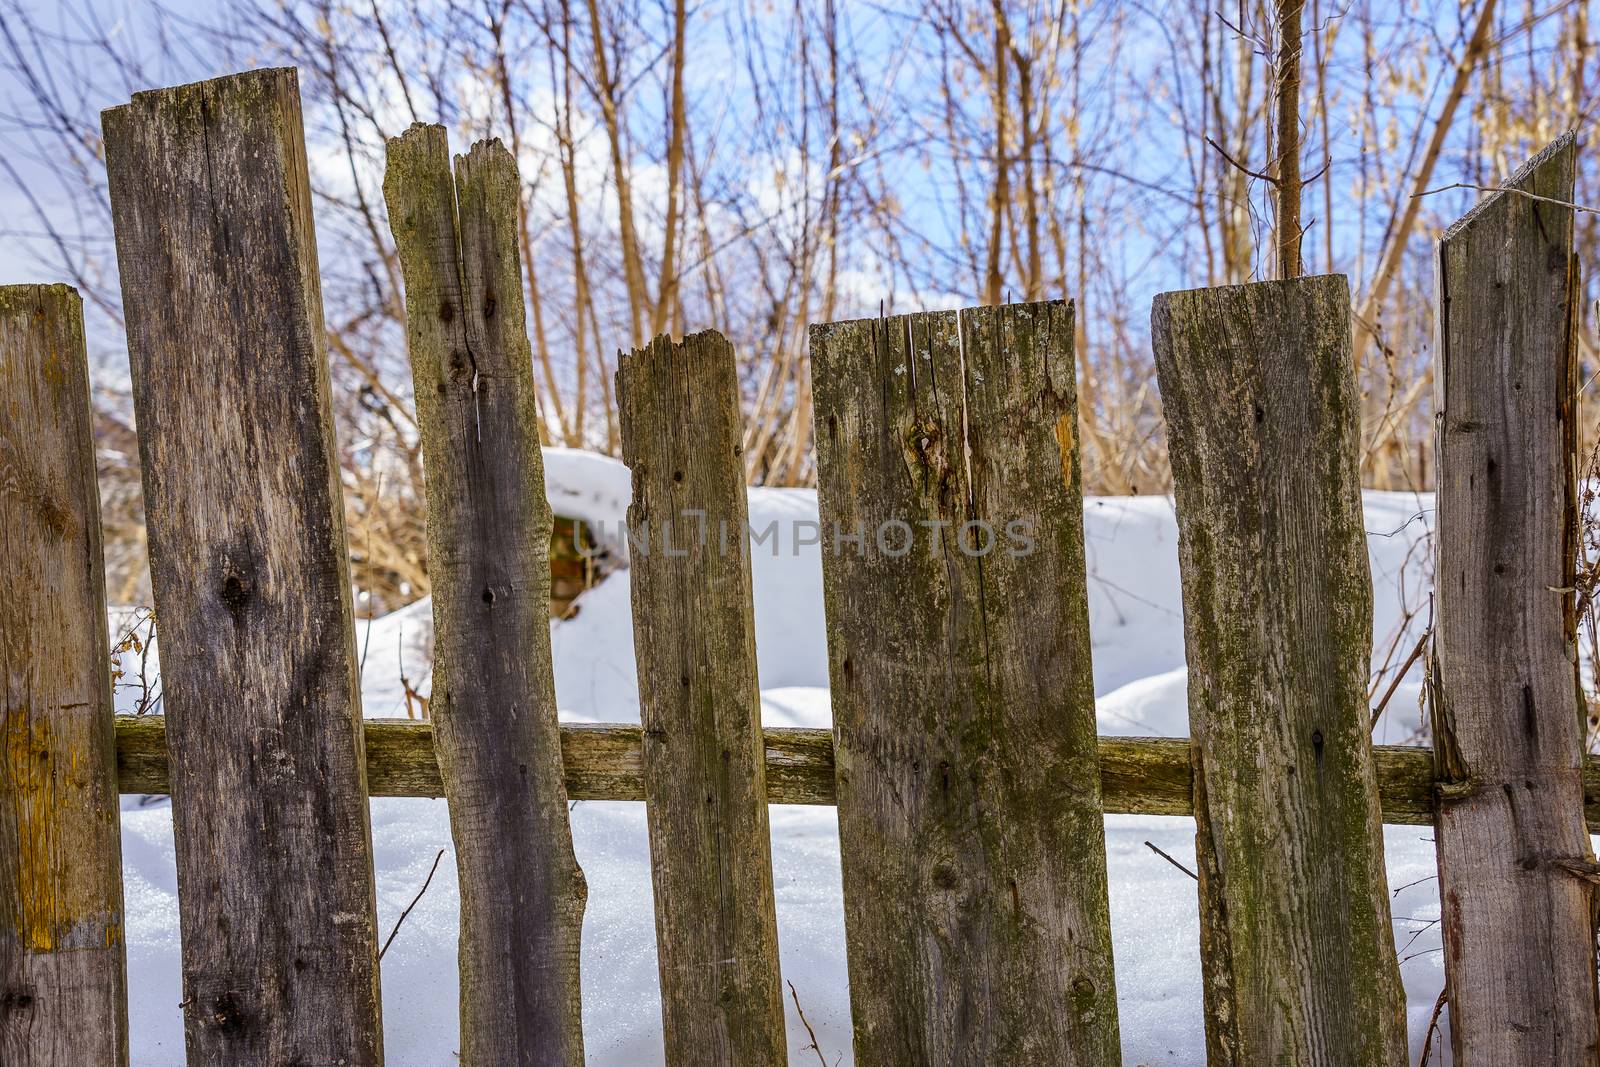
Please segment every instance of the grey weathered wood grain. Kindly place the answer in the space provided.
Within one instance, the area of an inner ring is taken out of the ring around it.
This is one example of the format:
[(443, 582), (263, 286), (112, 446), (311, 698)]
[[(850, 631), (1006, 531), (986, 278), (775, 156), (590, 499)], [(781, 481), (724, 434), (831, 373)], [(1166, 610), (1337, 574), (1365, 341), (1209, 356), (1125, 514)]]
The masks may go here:
[(1214, 1064), (1403, 1065), (1407, 1059), (1404, 1005), (1391, 928), (1366, 689), (1370, 659), (1372, 594), (1358, 473), (1359, 401), (1350, 354), (1349, 292), (1342, 275), (1160, 294), (1154, 301), (1152, 332), (1176, 491), (1194, 765), (1208, 1061)]
[(461, 1063), (478, 1067), (583, 1064), (578, 953), (586, 889), (573, 851), (556, 713), (549, 629), (549, 547), (552, 519), (544, 488), (531, 352), (523, 317), (522, 280), (516, 240), (520, 184), (515, 163), (499, 141), (481, 142), (451, 170), (445, 128), (419, 124), (389, 142), (385, 194), (404, 280), (408, 341), (427, 484), (428, 551), (434, 625), (432, 730), (456, 851), (461, 904), (459, 950)]
[(82, 1064), (127, 1065), (128, 1043), (119, 821), (104, 579), (92, 419), (80, 299), (68, 286), (0, 286), (0, 1062), (10, 1067), (77, 1067)]
[(184, 1006), (189, 1063), (240, 1066), (290, 1063), (376, 1065), (382, 1062), (373, 875), (349, 580), (311, 209), (295, 72), (284, 68), (146, 93), (102, 115), (139, 434), (153, 591), (161, 629), (182, 941)]
[[(819, 479), (848, 958), (857, 1062), (876, 1064), (1120, 1064), (1091, 670), (1073, 364), (1073, 305), (1053, 302), (813, 326)], [(1006, 535), (1012, 522), (1026, 522), (1031, 552)], [(986, 521), (995, 539), (985, 556), (982, 531), (961, 526)], [(902, 554), (903, 537), (895, 522), (908, 524), (914, 541)]]
[[(1575, 326), (1581, 294), (1571, 262), (1574, 212), (1567, 207), (1500, 192), (1449, 229), (1439, 246), (1437, 267), (1439, 380), (1436, 618), (1430, 707), (1441, 783), (1437, 832), (1446, 974), (1455, 1064), (1465, 1067), (1600, 1063), (1596, 999), (1594, 886), (1570, 868), (1594, 870), (1584, 819), (1584, 712), (1575, 659), (1576, 418)], [(1536, 196), (1572, 201), (1576, 146), (1569, 134), (1528, 164), (1508, 184)]]
[(745, 538), (748, 522), (736, 361), (729, 341), (713, 331), (674, 342), (664, 336), (623, 358), (616, 375), (623, 455), (633, 474), (629, 526), (641, 536), (630, 560), (631, 598), (643, 734), (643, 780), (648, 816), (667, 1063), (674, 1065), (778, 1065), (788, 1063), (780, 979), (756, 660), (750, 564)]
[[(1193, 786), (1190, 743), (1187, 738), (1101, 737), (1097, 743), (1105, 813), (1192, 816)], [(571, 800), (642, 801), (642, 731), (636, 724), (568, 724), (560, 727), (566, 786)], [(378, 719), (366, 721), (367, 772), (371, 796), (439, 797), (443, 792), (429, 722)], [(834, 805), (835, 774), (831, 731), (818, 729), (771, 728), (764, 731), (767, 796), (769, 804)], [(1373, 746), (1384, 823), (1399, 825), (1428, 825), (1433, 822), (1434, 798), (1433, 760), (1429, 749), (1410, 746)], [(169, 793), (164, 721), (160, 716), (121, 716), (116, 721), (118, 788), (124, 794)], [(1600, 758), (1590, 757), (1583, 772), (1586, 816), (1591, 832), (1600, 832)]]

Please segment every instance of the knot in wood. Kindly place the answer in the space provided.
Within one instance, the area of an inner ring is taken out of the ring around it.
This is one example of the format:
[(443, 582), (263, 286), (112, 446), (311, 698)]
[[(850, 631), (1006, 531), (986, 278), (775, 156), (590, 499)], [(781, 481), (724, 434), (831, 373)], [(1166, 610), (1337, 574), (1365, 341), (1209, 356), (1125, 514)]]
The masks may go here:
[(254, 594), (254, 583), (251, 577), (233, 565), (229, 564), (224, 567), (223, 579), (218, 594), (223, 604), (236, 623), (241, 622)]
[(242, 1030), (244, 1026), (244, 1020), (241, 1010), (231, 994), (223, 994), (216, 999), (213, 1008), (212, 1017), (215, 1024), (219, 1029), (225, 1032), (236, 1032)]
[(31, 1010), (36, 999), (30, 990), (23, 988), (12, 988), (0, 992), (0, 1013), (26, 1012)]

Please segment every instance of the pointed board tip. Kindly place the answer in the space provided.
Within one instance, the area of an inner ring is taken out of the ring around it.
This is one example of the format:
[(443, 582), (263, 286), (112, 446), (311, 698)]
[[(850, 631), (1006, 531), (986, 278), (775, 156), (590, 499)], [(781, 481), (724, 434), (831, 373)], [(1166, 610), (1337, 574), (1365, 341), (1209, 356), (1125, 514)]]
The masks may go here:
[[(1497, 189), (1489, 192), (1458, 219), (1447, 228), (1440, 240), (1443, 245), (1468, 227), (1494, 205), (1500, 202), (1517, 190), (1526, 190), (1540, 171), (1564, 155), (1572, 155), (1577, 149), (1577, 131), (1569, 128), (1529, 158)], [(1569, 189), (1566, 199), (1572, 197)]]

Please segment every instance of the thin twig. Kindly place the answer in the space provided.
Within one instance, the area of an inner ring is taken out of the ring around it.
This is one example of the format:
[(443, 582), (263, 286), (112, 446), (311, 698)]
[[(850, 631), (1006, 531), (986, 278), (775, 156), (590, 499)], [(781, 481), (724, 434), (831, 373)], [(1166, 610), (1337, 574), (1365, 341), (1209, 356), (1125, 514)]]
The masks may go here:
[(828, 1067), (827, 1063), (820, 1048), (816, 1035), (801, 1006), (796, 990), (792, 981), (785, 981), (789, 988), (799, 1017), (810, 1039), (810, 1044), (805, 1047), (816, 1052), (819, 1061), (823, 1067)]
[(1143, 843), (1155, 853), (1198, 882), (1198, 877), (1196, 873), (1150, 841), (1147, 840)]
[(1431, 1058), (1434, 1034), (1438, 1032), (1441, 1013), (1447, 1002), (1448, 987), (1442, 989), (1434, 1006), (1425, 1035), (1425, 1041), (1419, 1062), (1419, 1067), (1426, 1067)]
[(1370, 704), (1378, 695), (1378, 687), (1383, 678), (1387, 676), (1400, 642), (1406, 634), (1410, 624), (1416, 613), (1414, 609), (1407, 608), (1404, 612), (1396, 627), (1385, 652), (1383, 662), (1374, 676), (1367, 698)]
[(1372, 712), (1369, 727), (1369, 733), (1376, 727), (1389, 701), (1408, 671), (1422, 656), (1431, 633), (1431, 627), (1423, 632), (1409, 656), (1394, 675), (1382, 698)]
[(1222, 156), (1224, 160), (1241, 172), (1249, 176), (1276, 186), (1278, 182), (1276, 177), (1251, 170), (1236, 160), (1219, 144), (1208, 136), (1205, 141)]
[(426, 892), (446, 849), (441, 848), (437, 853), (426, 879), (416, 895), (399, 916), (395, 924), (379, 952), (378, 957), (380, 962), (387, 951), (405, 920)]
[[(375, 603), (375, 590), (368, 588), (368, 598), (367, 626), (364, 636), (358, 666), (358, 684), (363, 677), (372, 632), (373, 610)], [(369, 570), (369, 583), (372, 566), (372, 538), (374, 525), (368, 515), (366, 549), (364, 562)], [(380, 471), (377, 476), (376, 486), (374, 496), (381, 499), (383, 479), (383, 472)]]
[(1502, 192), (1514, 194), (1536, 201), (1548, 203), (1591, 214), (1600, 215), (1600, 209), (1579, 204), (1539, 195), (1517, 188), (1504, 186), (1494, 187), (1462, 182), (1457, 182), (1413, 194), (1412, 199), (1457, 189), (1466, 189), (1487, 192)]

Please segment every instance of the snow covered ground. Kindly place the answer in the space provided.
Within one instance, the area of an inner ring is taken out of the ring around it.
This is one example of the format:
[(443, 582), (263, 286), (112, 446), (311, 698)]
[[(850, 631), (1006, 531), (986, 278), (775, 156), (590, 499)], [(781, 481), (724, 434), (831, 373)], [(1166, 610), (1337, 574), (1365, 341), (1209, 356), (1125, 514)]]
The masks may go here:
[[(1186, 735), (1187, 719), (1175, 519), (1168, 498), (1091, 498), (1085, 505), (1098, 721), (1102, 734)], [(1191, 864), (1194, 831), (1190, 819), (1111, 816), (1106, 819), (1115, 962), (1125, 1063), (1153, 1065), (1204, 1063), (1195, 882), (1146, 847), (1148, 841)], [(433, 1067), (457, 1062), (456, 951), (458, 904), (444, 801), (380, 798), (371, 804), (381, 932), (386, 935), (443, 848), (444, 862), (382, 962), (386, 1054), (392, 1067)], [(602, 1067), (636, 1067), (662, 1061), (648, 850), (642, 804), (579, 802), (571, 812), (576, 848), (590, 887), (583, 948), (583, 1005), (588, 1061)], [(829, 1065), (851, 1062), (837, 834), (832, 808), (773, 807), (771, 821), (781, 960)], [(142, 1067), (183, 1063), (178, 923), (170, 808), (164, 798), (127, 797), (122, 808), (133, 1063)], [(786, 537), (777, 555), (758, 547), (752, 559), (764, 724), (827, 727), (829, 712), (819, 549), (794, 550)], [(575, 617), (552, 625), (558, 701), (563, 721), (638, 721), (637, 695), (626, 571), (584, 594)], [(1376, 592), (1375, 660), (1403, 661), (1424, 625), (1430, 497), (1368, 492), (1364, 501)], [(1433, 845), (1426, 827), (1388, 827), (1385, 843), (1414, 1060), (1442, 983)], [(401, 674), (425, 692), (430, 604), (424, 600), (360, 628), (364, 707), (369, 718), (405, 715)], [(618, 529), (629, 495), (629, 475), (619, 463), (590, 453), (546, 450), (548, 493), (558, 511)], [(812, 491), (754, 489), (749, 496), (752, 524), (816, 519)], [(1395, 692), (1375, 740), (1404, 744), (1418, 727), (1419, 671)], [(816, 1061), (790, 1001), (789, 1033), (792, 1063)], [(125, 711), (135, 697), (124, 688), (118, 700)]]

